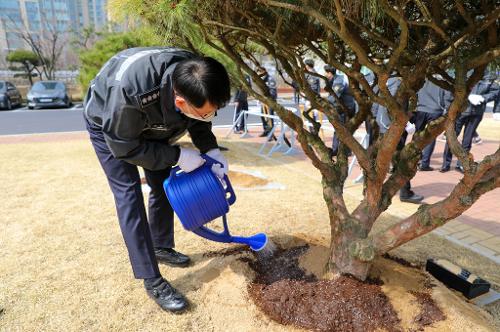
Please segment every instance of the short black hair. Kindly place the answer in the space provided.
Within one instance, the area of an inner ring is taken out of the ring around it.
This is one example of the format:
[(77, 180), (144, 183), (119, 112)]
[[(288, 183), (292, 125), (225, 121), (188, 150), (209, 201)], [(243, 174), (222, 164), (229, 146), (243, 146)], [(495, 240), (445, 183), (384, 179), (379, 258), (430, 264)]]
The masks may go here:
[(207, 101), (218, 108), (222, 108), (230, 99), (230, 81), (229, 76), (224, 66), (216, 60), (210, 57), (196, 57), (179, 62), (174, 70), (172, 77), (174, 90), (181, 96), (194, 106), (199, 108), (203, 106)]
[(306, 59), (304, 62), (307, 66), (314, 67), (314, 60), (310, 59)]
[(337, 73), (336, 72), (335, 68), (332, 66), (327, 64), (327, 65), (324, 66), (324, 68), (325, 72), (329, 72), (333, 74)]

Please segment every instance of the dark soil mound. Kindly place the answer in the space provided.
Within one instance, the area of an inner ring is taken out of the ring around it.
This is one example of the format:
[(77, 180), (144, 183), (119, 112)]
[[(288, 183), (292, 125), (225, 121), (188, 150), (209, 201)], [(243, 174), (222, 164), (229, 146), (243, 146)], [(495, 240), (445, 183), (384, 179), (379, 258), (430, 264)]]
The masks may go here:
[(317, 280), (313, 275), (307, 275), (299, 266), (298, 259), (307, 249), (307, 245), (279, 251), (271, 259), (248, 262), (257, 274), (256, 280), (249, 287), (249, 294), (259, 308), (271, 318), (283, 324), (292, 324), (300, 327), (318, 331), (374, 331), (378, 329), (384, 329), (390, 331), (400, 331), (399, 320), (395, 311), (380, 287), (380, 282), (371, 281), (364, 283), (349, 277), (341, 277), (335, 280)]

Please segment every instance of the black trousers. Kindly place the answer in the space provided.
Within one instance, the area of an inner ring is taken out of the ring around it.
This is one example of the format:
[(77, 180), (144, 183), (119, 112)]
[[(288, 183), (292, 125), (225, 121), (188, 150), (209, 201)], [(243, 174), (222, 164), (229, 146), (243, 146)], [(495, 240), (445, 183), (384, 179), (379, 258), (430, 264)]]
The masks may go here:
[[(335, 130), (332, 143), (332, 156), (337, 156), (340, 142), (338, 138), (337, 132)], [(344, 124), (345, 122), (345, 115), (344, 113), (340, 113), (339, 116), (340, 122)]]
[(144, 169), (146, 180), (151, 189), (149, 196), (147, 217), (141, 186), (141, 182), (137, 166), (115, 158), (110, 151), (104, 139), (102, 131), (97, 127), (87, 122), (87, 129), (90, 135), (90, 139), (100, 163), (103, 169), (114, 197), (120, 227), (126, 245), (135, 278), (141, 279), (159, 277), (160, 273), (153, 248), (173, 248), (174, 241), (173, 211), (163, 190), (163, 182), (169, 176), (170, 168), (158, 171), (152, 171)]
[[(269, 132), (274, 126), (274, 119), (265, 117), (261, 117), (264, 132)], [(268, 106), (264, 104), (262, 106), (262, 113), (270, 115), (274, 115), (274, 110)]]
[(299, 90), (295, 90), (294, 88), (294, 102), (295, 104), (299, 104), (300, 102), (300, 92)]
[[(337, 156), (340, 142), (338, 138), (337, 132), (335, 130), (332, 143), (332, 156)], [(340, 122), (344, 124), (345, 124), (346, 120), (346, 114), (344, 113), (340, 113), (339, 116)], [(352, 153), (351, 152), (349, 149), (348, 154)], [(352, 111), (352, 114), (354, 114), (354, 111)]]
[[(234, 120), (236, 121), (240, 115), (242, 111), (247, 111), (248, 109), (248, 102), (239, 102), (237, 107), (236, 107)], [(246, 122), (245, 116), (242, 116), (239, 122), (236, 124), (235, 129), (236, 130), (243, 130), (245, 127), (245, 120)]]
[[(483, 117), (483, 113), (479, 114), (467, 115), (461, 115), (456, 119), (455, 126), (455, 132), (457, 136), (458, 136), (464, 127), (464, 132), (462, 142), (462, 146), (467, 153), (471, 150), (472, 142), (473, 135), (480, 123)], [(452, 153), (447, 143), (446, 143), (444, 152), (443, 157), (443, 162), (442, 167), (450, 167), (452, 159)], [(456, 166), (461, 166), (460, 161), (458, 161)]]
[[(430, 122), (435, 120), (443, 114), (436, 113), (418, 112), (417, 110), (415, 117), (415, 122), (416, 132), (424, 130), (426, 125)], [(422, 152), (422, 156), (420, 164), (421, 167), (430, 167), (430, 160), (436, 144), (436, 140), (434, 140), (424, 148)]]
[[(399, 193), (400, 198), (408, 198), (414, 195), (414, 193), (411, 189), (411, 184), (409, 179), (403, 186), (400, 190)], [(404, 147), (406, 142), (407, 136), (407, 132), (405, 131), (404, 130), (402, 136), (399, 141), (396, 149), (399, 153)], [(383, 137), (384, 133), (380, 133), (380, 137)], [(393, 166), (397, 160), (393, 159)]]

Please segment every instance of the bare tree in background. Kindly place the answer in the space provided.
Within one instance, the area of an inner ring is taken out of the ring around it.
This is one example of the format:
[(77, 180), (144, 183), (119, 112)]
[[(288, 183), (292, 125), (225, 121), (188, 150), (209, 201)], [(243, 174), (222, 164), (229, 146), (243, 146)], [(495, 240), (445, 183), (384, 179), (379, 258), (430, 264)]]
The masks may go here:
[(41, 30), (33, 31), (22, 22), (16, 22), (12, 19), (8, 22), (8, 26), (11, 30), (16, 31), (19, 35), (27, 44), (38, 57), (41, 70), (41, 78), (46, 78), (47, 80), (51, 80), (55, 79), (55, 72), (58, 68), (60, 64), (60, 60), (63, 53), (68, 42), (68, 33), (59, 31), (56, 25), (45, 18), (42, 13), (41, 26)]
[(75, 31), (70, 32), (73, 36), (71, 39), (71, 45), (75, 48), (79, 50), (87, 50), (92, 47), (96, 40), (98, 40), (103, 34), (102, 32), (96, 31), (94, 27), (84, 27), (81, 32)]

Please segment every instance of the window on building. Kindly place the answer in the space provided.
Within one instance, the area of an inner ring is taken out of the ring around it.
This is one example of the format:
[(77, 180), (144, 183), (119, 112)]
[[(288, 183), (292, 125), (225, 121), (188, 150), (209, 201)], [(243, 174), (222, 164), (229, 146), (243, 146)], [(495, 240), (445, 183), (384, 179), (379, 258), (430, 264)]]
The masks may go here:
[(31, 30), (40, 30), (40, 20), (41, 22), (39, 9), (38, 2), (34, 2), (29, 1), (25, 2), (25, 6), (29, 28)]

